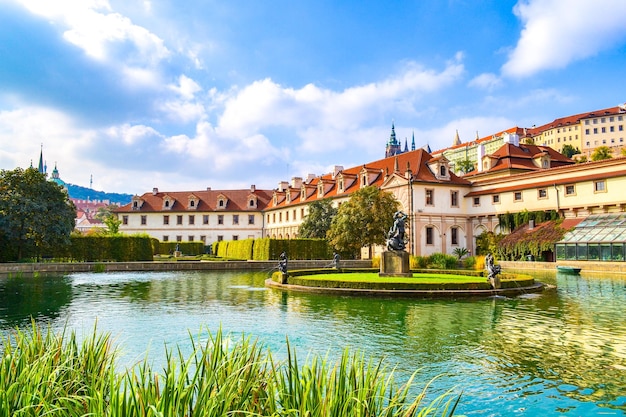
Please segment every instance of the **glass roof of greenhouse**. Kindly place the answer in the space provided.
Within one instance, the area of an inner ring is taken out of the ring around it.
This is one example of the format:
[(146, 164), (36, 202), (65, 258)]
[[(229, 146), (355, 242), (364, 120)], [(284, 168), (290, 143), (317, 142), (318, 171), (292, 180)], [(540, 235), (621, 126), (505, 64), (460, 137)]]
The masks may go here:
[(566, 233), (562, 240), (557, 243), (599, 243), (622, 242), (626, 242), (626, 213), (618, 213), (614, 214), (605, 214), (591, 215), (577, 225), (575, 229)]

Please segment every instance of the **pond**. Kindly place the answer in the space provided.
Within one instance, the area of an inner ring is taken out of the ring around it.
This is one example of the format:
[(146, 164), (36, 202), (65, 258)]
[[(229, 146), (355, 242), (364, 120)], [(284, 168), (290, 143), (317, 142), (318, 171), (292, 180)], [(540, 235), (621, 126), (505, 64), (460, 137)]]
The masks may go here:
[(451, 388), (463, 394), (457, 413), (472, 416), (529, 415), (626, 415), (626, 277), (574, 276), (548, 273), (540, 277), (541, 281), (558, 285), (555, 291), (516, 297), (463, 300), (434, 300), (379, 298), (282, 292), (264, 287), (267, 272), (198, 272), (144, 273), (80, 273), (57, 277), (0, 279), (0, 332), (4, 334), (17, 327), (28, 328), (32, 316), (38, 324), (60, 330), (66, 327), (84, 335), (96, 330), (110, 333), (121, 350), (120, 362), (129, 367), (147, 356), (155, 363), (164, 359), (164, 346), (190, 348), (190, 335), (202, 338), (220, 327), (234, 339), (246, 334), (263, 342), (277, 358), (285, 357), (287, 337), (302, 360), (309, 352), (336, 358), (346, 347), (375, 359), (384, 358), (384, 363), (395, 370), (398, 379), (406, 378), (418, 369), (417, 380), (425, 382), (440, 375), (434, 384), (436, 394)]

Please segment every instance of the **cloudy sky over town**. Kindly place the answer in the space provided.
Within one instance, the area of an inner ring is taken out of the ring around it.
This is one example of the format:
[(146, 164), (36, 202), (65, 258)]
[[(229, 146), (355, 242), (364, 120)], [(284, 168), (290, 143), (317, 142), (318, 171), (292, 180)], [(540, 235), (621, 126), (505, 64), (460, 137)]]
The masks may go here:
[(156, 186), (163, 191), (232, 188), (275, 188), (278, 182), (293, 177), (330, 172), (334, 165), (350, 167), (383, 158), (393, 121), (398, 138), (437, 150), (451, 145), (456, 130), (465, 142), (515, 126), (543, 125), (558, 117), (615, 106), (626, 101), (626, 0), (521, 0), (517, 1), (427, 0), (399, 1), (255, 0), (0, 0), (0, 170), (36, 165), (42, 145), (49, 173), (56, 164), (64, 181), (88, 187), (93, 175), (93, 189), (142, 195)]

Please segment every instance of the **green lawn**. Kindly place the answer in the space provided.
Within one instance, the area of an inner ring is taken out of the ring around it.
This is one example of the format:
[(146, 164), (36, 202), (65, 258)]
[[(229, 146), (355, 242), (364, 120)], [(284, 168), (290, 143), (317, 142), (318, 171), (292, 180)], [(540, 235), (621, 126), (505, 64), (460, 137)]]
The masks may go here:
[(307, 275), (306, 279), (312, 281), (326, 281), (349, 282), (382, 283), (422, 283), (427, 284), (450, 283), (468, 283), (485, 282), (487, 278), (472, 276), (447, 274), (427, 273), (414, 274), (413, 278), (397, 277), (381, 277), (376, 273), (330, 273), (326, 274)]

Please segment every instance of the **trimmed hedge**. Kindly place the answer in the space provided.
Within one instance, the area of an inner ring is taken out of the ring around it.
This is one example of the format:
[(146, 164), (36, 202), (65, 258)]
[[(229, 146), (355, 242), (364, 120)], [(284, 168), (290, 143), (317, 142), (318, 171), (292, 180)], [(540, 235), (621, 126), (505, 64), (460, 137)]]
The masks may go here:
[(113, 261), (118, 262), (141, 261), (149, 261), (153, 260), (153, 251), (151, 238), (144, 236), (121, 236), (72, 236), (70, 246), (66, 255), (70, 258), (76, 261)]
[(159, 254), (163, 255), (168, 254), (173, 254), (176, 249), (177, 244), (181, 252), (186, 255), (201, 255), (205, 253), (205, 246), (203, 242), (174, 242), (170, 241), (166, 242), (159, 241), (157, 240), (154, 246), (154, 253), (155, 255)]
[(322, 239), (278, 239), (263, 238), (259, 239), (251, 239), (232, 241), (221, 241), (216, 243), (215, 255), (219, 257), (232, 259), (253, 260), (277, 260), (282, 252), (286, 253), (289, 259), (308, 260), (327, 259), (331, 259), (333, 255), (332, 249), (326, 240)]

